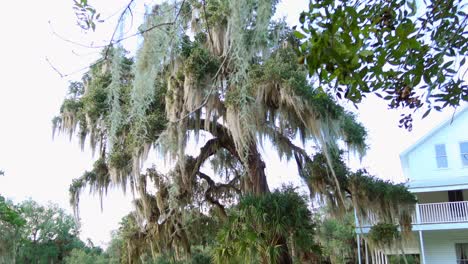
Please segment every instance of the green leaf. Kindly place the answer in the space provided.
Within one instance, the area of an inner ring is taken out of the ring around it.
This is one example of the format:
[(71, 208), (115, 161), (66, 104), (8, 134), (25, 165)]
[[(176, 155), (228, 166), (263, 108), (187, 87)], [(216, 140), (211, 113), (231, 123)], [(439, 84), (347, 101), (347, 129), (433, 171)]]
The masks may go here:
[(360, 55), (364, 57), (368, 57), (373, 55), (374, 53), (373, 51), (369, 50), (361, 50), (363, 51), (359, 52)]
[(429, 116), (430, 111), (431, 113), (431, 108), (430, 108), (423, 114), (422, 118), (425, 118), (428, 114)]
[(306, 36), (302, 33), (298, 31), (294, 31), (293, 33), (296, 38), (300, 39), (304, 39)]

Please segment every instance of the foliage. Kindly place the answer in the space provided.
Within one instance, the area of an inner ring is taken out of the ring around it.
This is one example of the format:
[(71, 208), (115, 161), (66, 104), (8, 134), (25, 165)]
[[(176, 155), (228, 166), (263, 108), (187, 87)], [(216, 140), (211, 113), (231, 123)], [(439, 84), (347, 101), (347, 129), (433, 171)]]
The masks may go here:
[[(314, 77), (323, 88), (336, 93), (337, 98), (346, 98), (355, 103), (359, 103), (369, 93), (382, 98), (392, 108), (414, 109), (427, 108), (425, 116), (433, 109), (440, 110), (448, 106), (455, 107), (468, 100), (468, 86), (464, 78), (466, 57), (468, 51), (466, 2), (464, 0), (440, 1), (426, 1), (400, 0), (382, 1), (376, 0), (324, 1), (312, 0), (308, 11), (304, 12), (300, 16), (301, 30), (295, 32), (295, 36), (302, 40), (298, 51), (301, 55), (299, 61), (306, 64), (310, 75)], [(411, 114), (407, 114), (400, 120), (400, 126), (411, 129)]]
[(0, 195), (0, 221), (11, 225), (14, 227), (20, 227), (24, 225), (25, 224), (25, 220), (21, 215), (16, 206), (13, 206), (12, 203), (7, 201), (4, 197)]
[(354, 220), (355, 220), (353, 213), (348, 213), (341, 219), (334, 218), (326, 215), (324, 219), (317, 223), (318, 228), (317, 233), (322, 250), (322, 254), (329, 257), (332, 263), (346, 263), (349, 261), (354, 259), (356, 250), (357, 250)]
[[(232, 211), (228, 223), (218, 232), (217, 243), (214, 249), (215, 263), (276, 263), (280, 258), (283, 251), (287, 251), (294, 248), (298, 257), (302, 253), (308, 252), (315, 249), (313, 236), (315, 232), (315, 226), (311, 218), (311, 214), (307, 207), (305, 198), (299, 195), (292, 188), (286, 188), (281, 191), (277, 190), (271, 193), (260, 196), (256, 196), (250, 195), (242, 198), (236, 208)], [(282, 238), (288, 238), (287, 245), (280, 243)]]
[(18, 246), (20, 239), (20, 229), (25, 225), (25, 219), (22, 217), (18, 207), (0, 195), (0, 263), (14, 263)]
[(110, 262), (109, 261), (104, 255), (100, 254), (86, 252), (85, 250), (81, 249), (73, 249), (68, 257), (66, 257), (64, 263), (67, 264), (107, 264)]
[[(341, 190), (334, 187), (333, 180), (327, 161), (323, 153), (318, 153), (313, 156), (309, 166), (310, 174), (305, 179), (313, 196), (316, 195), (324, 200), (333, 213), (343, 214), (350, 205), (355, 209), (360, 220), (367, 219), (370, 215), (386, 223), (392, 223), (397, 219), (402, 231), (405, 235), (409, 234), (411, 230), (411, 216), (415, 210), (416, 197), (410, 193), (404, 184), (395, 184), (389, 181), (380, 179), (368, 174), (366, 170), (360, 169), (354, 172), (349, 169), (344, 162), (342, 156), (343, 152), (331, 152), (330, 156), (335, 173)], [(339, 197), (338, 192), (343, 192), (343, 196), (349, 197), (350, 204), (337, 198)]]
[(31, 262), (46, 263), (62, 261), (69, 252), (74, 248), (83, 246), (83, 242), (78, 239), (78, 228), (72, 216), (66, 214), (64, 210), (55, 205), (42, 206), (31, 200), (27, 200), (20, 204), (22, 215), (26, 221), (25, 227), (21, 230), (22, 241), (19, 247), (18, 252), (17, 261), (21, 263), (27, 263)]
[[(78, 238), (79, 227), (71, 215), (66, 214), (64, 210), (53, 204), (45, 206), (40, 205), (32, 200), (28, 200), (16, 205), (10, 202), (6, 202), (2, 196), (0, 202), (1, 213), (0, 226), (0, 263), (68, 263), (64, 260), (72, 251), (76, 251), (70, 259), (71, 260), (79, 257), (83, 260), (87, 256), (95, 256), (94, 260), (99, 259), (102, 254), (102, 249), (98, 247), (94, 247), (90, 241), (87, 245)], [(76, 261), (71, 263), (86, 263), (86, 262)], [(88, 263), (98, 263), (96, 262), (87, 262)]]
[(405, 260), (404, 258), (403, 260), (403, 256), (397, 255), (392, 255), (388, 256), (388, 260), (390, 264), (414, 264), (421, 263), (419, 254), (414, 254), (410, 255), (404, 255)]
[[(378, 212), (386, 216), (402, 216), (395, 206), (383, 203), (384, 194), (372, 201), (364, 197), (375, 190), (359, 177), (353, 178), (349, 169), (342, 165), (338, 145), (361, 156), (365, 154), (367, 132), (354, 115), (339, 105), (323, 86), (308, 77), (308, 68), (296, 62), (300, 58), (295, 51), (300, 43), (283, 23), (271, 20), (278, 1), (264, 0), (244, 0), (236, 1), (218, 0), (200, 1), (194, 0), (157, 4), (145, 14), (143, 25), (139, 28), (142, 38), (135, 57), (131, 59), (120, 46), (109, 47), (101, 59), (90, 68), (81, 81), (70, 84), (70, 92), (64, 100), (59, 116), (54, 119), (54, 129), (72, 136), (77, 134), (82, 144), (89, 142), (99, 155), (92, 169), (73, 181), (70, 190), (72, 205), (77, 208), (80, 193), (87, 188), (102, 197), (110, 186), (118, 186), (136, 193), (135, 212), (123, 221), (113, 248), (118, 253), (120, 261), (131, 262), (143, 257), (154, 260), (159, 255), (173, 256), (176, 261), (188, 260), (197, 247), (216, 247), (217, 257), (240, 256), (231, 252), (231, 239), (217, 245), (212, 244), (213, 232), (223, 225), (224, 236), (237, 235), (238, 250), (245, 250), (247, 258), (260, 258), (263, 262), (276, 259), (281, 263), (291, 263), (291, 254), (297, 258), (311, 251), (313, 224), (307, 220), (310, 215), (302, 198), (287, 191), (270, 193), (261, 150), (269, 141), (280, 158), (296, 161), (299, 173), (314, 195), (325, 197), (337, 211), (346, 211), (350, 204), (348, 197), (360, 208), (385, 204)], [(153, 149), (172, 167), (164, 174), (155, 160), (146, 160)], [(279, 217), (278, 212), (288, 215), (297, 214), (287, 219)], [(312, 154), (304, 147), (310, 144), (314, 145)], [(272, 222), (262, 220), (264, 215), (271, 216)], [(411, 206), (406, 199), (397, 205)], [(295, 145), (296, 139), (301, 139), (303, 146)], [(254, 226), (264, 232), (252, 232)], [(233, 228), (236, 224), (246, 229)], [(320, 156), (310, 157), (320, 151)], [(230, 212), (239, 201), (243, 201)]]
[(370, 229), (369, 233), (369, 237), (372, 243), (382, 247), (389, 246), (393, 245), (395, 242), (399, 237), (399, 235), (398, 226), (394, 224), (390, 223), (378, 223), (374, 225)]
[(354, 195), (353, 202), (357, 212), (361, 219), (366, 219), (370, 214), (387, 223), (394, 223), (396, 220), (404, 235), (410, 234), (412, 221), (411, 217), (415, 209), (416, 197), (408, 191), (407, 187), (403, 184), (392, 184), (391, 182), (382, 180), (375, 177), (369, 177), (365, 171), (359, 170), (350, 177), (350, 190)]
[(74, 9), (78, 24), (83, 30), (88, 30), (92, 29), (94, 31), (96, 27), (96, 23), (98, 22), (100, 23), (104, 22), (100, 17), (100, 13), (97, 13), (96, 9), (90, 5), (89, 5), (87, 0), (74, 0), (74, 5), (73, 9)]

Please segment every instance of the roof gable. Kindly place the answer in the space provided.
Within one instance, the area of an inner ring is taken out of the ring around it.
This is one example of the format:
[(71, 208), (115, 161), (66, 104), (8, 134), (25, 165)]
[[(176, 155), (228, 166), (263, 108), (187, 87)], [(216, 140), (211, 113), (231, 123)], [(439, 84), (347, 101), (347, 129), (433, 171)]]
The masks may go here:
[(434, 135), (440, 131), (445, 128), (455, 120), (461, 116), (467, 113), (468, 113), (468, 106), (466, 106), (460, 111), (456, 113), (450, 118), (449, 118), (434, 128), (417, 141), (412, 145), (405, 150), (400, 154), (400, 159), (402, 163), (403, 167), (405, 167), (406, 159), (407, 155), (422, 144), (429, 139)]

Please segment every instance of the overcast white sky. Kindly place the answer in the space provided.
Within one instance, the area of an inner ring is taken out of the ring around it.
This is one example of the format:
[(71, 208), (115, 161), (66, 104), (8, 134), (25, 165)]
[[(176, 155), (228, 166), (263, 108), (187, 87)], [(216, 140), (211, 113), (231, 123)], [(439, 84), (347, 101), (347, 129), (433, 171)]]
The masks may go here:
[[(51, 202), (56, 203), (70, 212), (68, 192), (68, 187), (72, 179), (81, 175), (86, 169), (90, 169), (93, 162), (89, 151), (81, 152), (76, 142), (71, 142), (64, 136), (51, 140), (51, 118), (59, 112), (60, 105), (65, 95), (68, 80), (79, 79), (80, 73), (62, 79), (45, 61), (46, 56), (61, 73), (69, 73), (88, 65), (96, 57), (98, 50), (82, 48), (67, 42), (52, 34), (50, 23), (56, 32), (65, 38), (89, 44), (92, 39), (98, 44), (110, 37), (117, 15), (126, 4), (126, 0), (103, 1), (96, 0), (91, 2), (102, 12), (104, 18), (112, 16), (106, 23), (98, 26), (98, 31), (93, 34), (85, 34), (76, 26), (71, 0), (50, 0), (46, 1), (5, 1), (2, 5), (2, 13), (0, 20), (2, 39), (0, 43), (1, 56), (0, 111), (0, 168), (6, 171), (5, 177), (0, 177), (0, 194), (19, 202), (29, 197), (41, 203)], [(410, 133), (403, 129), (398, 128), (399, 112), (390, 110), (380, 101), (372, 99), (361, 104), (359, 111), (359, 118), (366, 126), (369, 132), (370, 149), (362, 165), (378, 176), (386, 179), (401, 180), (402, 176), (398, 154), (437, 124), (451, 115), (454, 111), (448, 110), (443, 113), (435, 113), (423, 120), (415, 119), (414, 130)], [(104, 211), (101, 213), (98, 198), (84, 194), (80, 206), (82, 221), (82, 238), (90, 238), (98, 244), (103, 245), (109, 240), (110, 231), (117, 228), (120, 218), (131, 209), (130, 194), (126, 197), (118, 190), (110, 192), (104, 200)], [(275, 154), (265, 153), (268, 177), (271, 186), (277, 186), (295, 176), (296, 172), (283, 162), (279, 162)], [(279, 16), (288, 16), (288, 22), (294, 25), (298, 19), (299, 12), (307, 8), (307, 1), (288, 0), (280, 4), (278, 11)], [(144, 8), (138, 7), (133, 14), (137, 17), (141, 16)]]

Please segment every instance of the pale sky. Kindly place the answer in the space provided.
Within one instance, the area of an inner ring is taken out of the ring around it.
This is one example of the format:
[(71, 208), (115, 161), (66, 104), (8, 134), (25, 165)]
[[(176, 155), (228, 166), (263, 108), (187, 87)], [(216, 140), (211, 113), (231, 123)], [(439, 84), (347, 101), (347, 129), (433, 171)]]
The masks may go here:
[[(52, 33), (51, 27), (64, 38), (86, 44), (94, 40), (95, 44), (105, 44), (111, 34), (117, 15), (129, 0), (99, 1), (91, 1), (103, 15), (104, 19), (111, 16), (107, 22), (99, 25), (96, 33), (85, 34), (77, 27), (72, 7), (72, 0), (49, 0), (47, 1), (5, 1), (2, 5), (2, 14), (0, 18), (2, 38), (0, 42), (1, 58), (0, 109), (0, 169), (5, 170), (5, 176), (0, 178), (0, 194), (19, 202), (29, 197), (44, 204), (50, 201), (58, 204), (70, 212), (68, 189), (72, 179), (81, 176), (84, 171), (91, 168), (93, 161), (89, 150), (81, 152), (76, 142), (69, 142), (67, 136), (60, 136), (52, 141), (51, 120), (58, 112), (67, 89), (68, 81), (81, 79), (80, 72), (62, 79), (45, 60), (46, 56), (58, 70), (64, 74), (70, 73), (88, 65), (96, 58), (99, 50), (80, 47), (65, 41)], [(413, 132), (398, 128), (399, 112), (389, 110), (381, 100), (370, 99), (359, 106), (359, 119), (368, 128), (370, 149), (361, 166), (368, 168), (372, 173), (384, 179), (401, 180), (402, 174), (398, 154), (439, 123), (449, 117), (454, 112), (448, 109), (442, 113), (433, 113), (426, 119), (415, 118)], [(110, 192), (104, 199), (104, 211), (101, 212), (98, 198), (83, 193), (80, 206), (82, 222), (82, 239), (91, 238), (96, 244), (103, 245), (110, 240), (110, 231), (117, 228), (120, 220), (131, 208), (131, 195), (124, 196), (120, 190)], [(270, 186), (274, 187), (288, 181), (297, 182), (296, 171), (284, 162), (279, 162), (277, 155), (270, 153), (264, 153)], [(298, 1), (289, 0), (282, 2), (278, 8), (278, 16), (287, 16), (290, 24), (297, 24), (299, 11), (307, 9), (308, 0)], [(136, 24), (144, 11), (142, 7), (137, 7), (134, 11)], [(135, 38), (128, 41), (127, 46), (135, 46)]]

